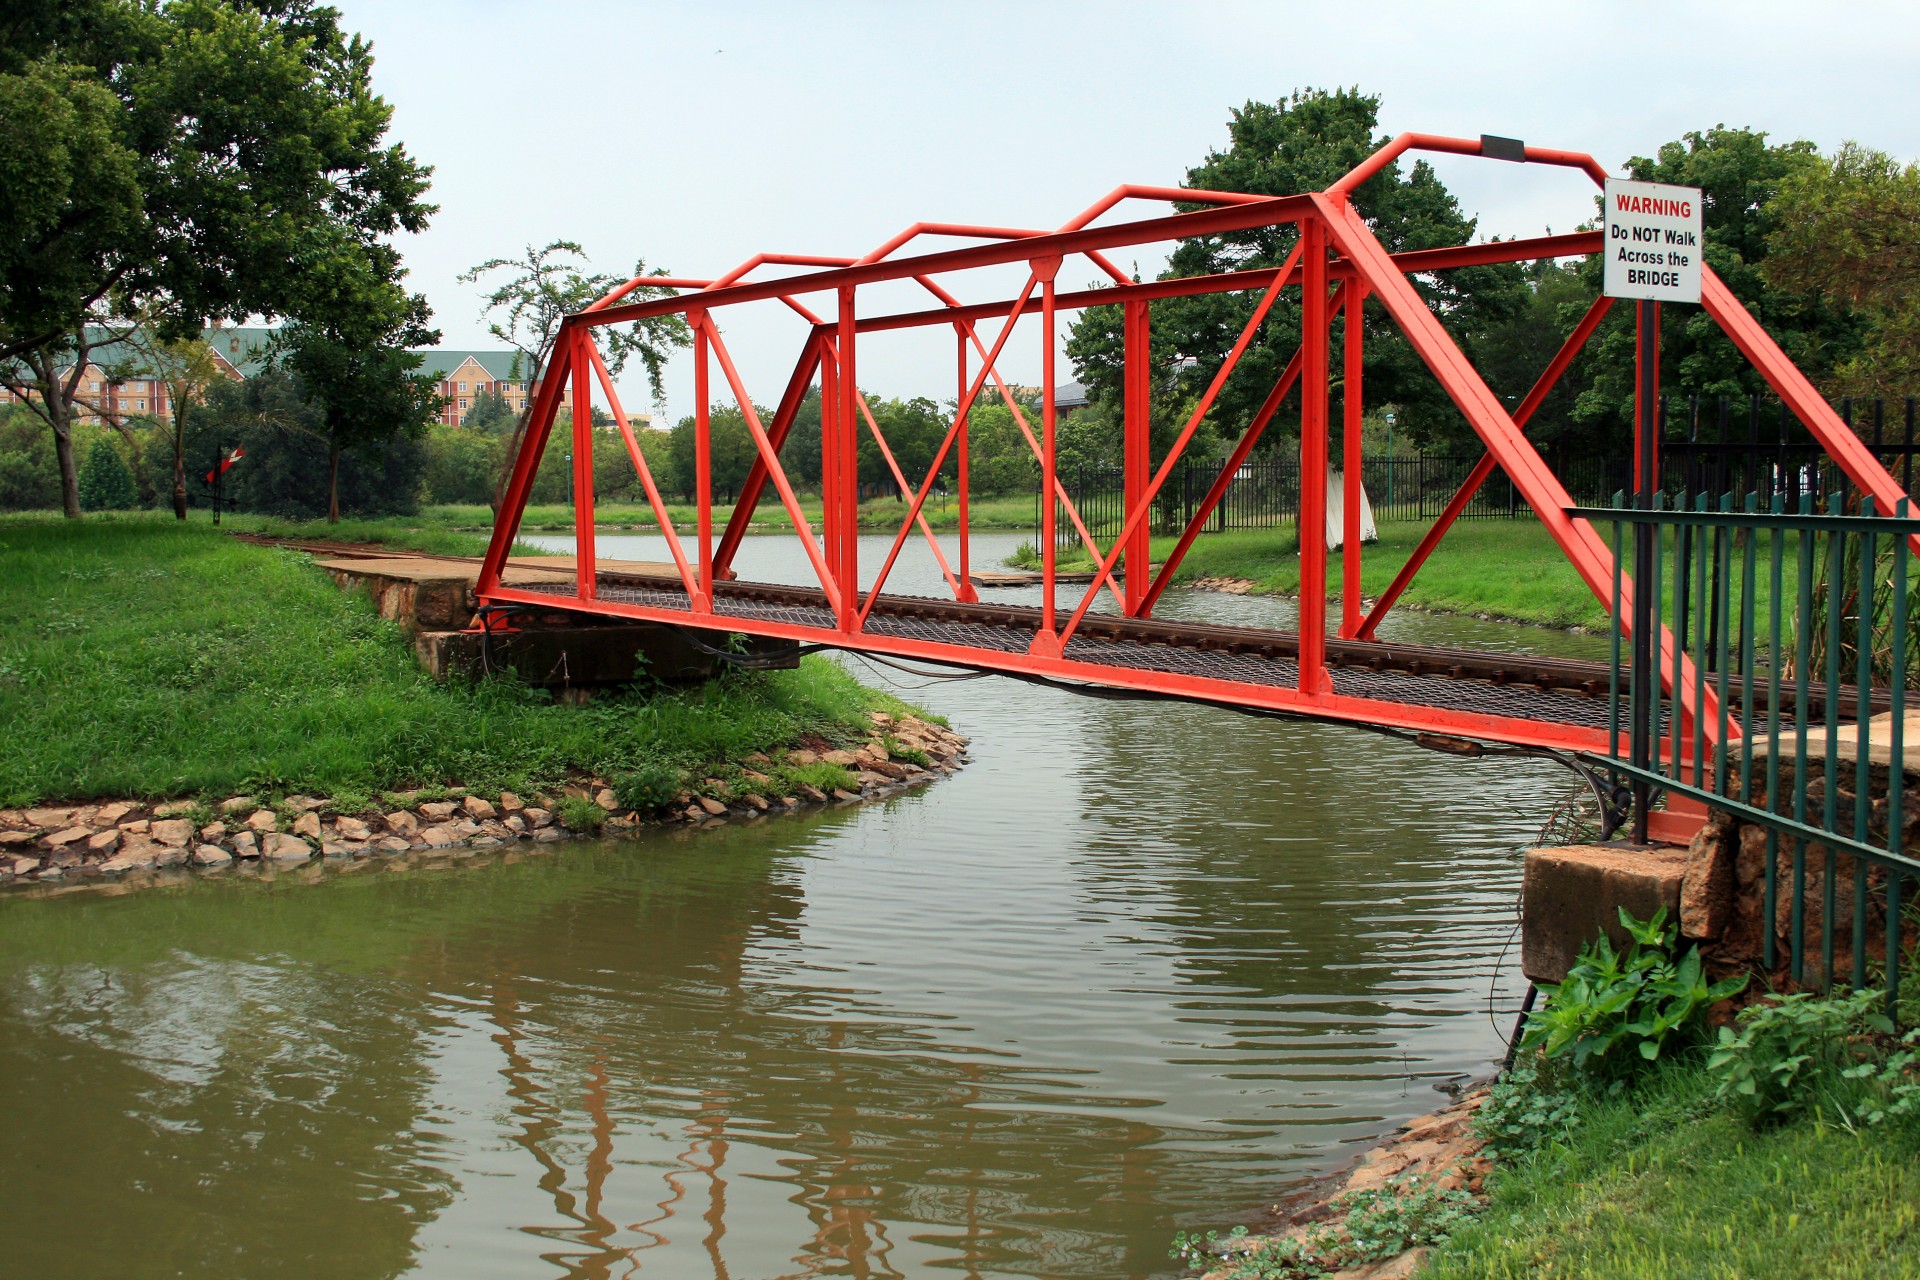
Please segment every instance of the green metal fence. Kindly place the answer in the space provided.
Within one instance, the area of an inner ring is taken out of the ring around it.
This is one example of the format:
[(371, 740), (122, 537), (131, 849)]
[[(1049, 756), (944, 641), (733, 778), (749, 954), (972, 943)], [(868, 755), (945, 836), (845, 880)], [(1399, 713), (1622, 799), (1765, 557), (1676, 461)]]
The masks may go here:
[(1642, 509), (1616, 494), (1613, 506), (1568, 509), (1611, 537), (1614, 553), (1610, 751), (1590, 761), (1612, 772), (1632, 797), (1637, 838), (1659, 796), (1691, 798), (1764, 831), (1765, 849), (1740, 851), (1747, 867), (1759, 852), (1764, 877), (1759, 919), (1762, 964), (1800, 986), (1885, 986), (1893, 1003), (1917, 924), (1908, 879), (1920, 874), (1913, 812), (1903, 795), (1907, 700), (1912, 678), (1909, 637), (1916, 601), (1912, 541), (1920, 532), (1904, 499), (1893, 517), (1875, 514), (1869, 497), (1852, 513), (1816, 510), (1809, 495), (1790, 512), (1778, 496), (1764, 510), (1754, 496), (1669, 500), (1652, 493)]

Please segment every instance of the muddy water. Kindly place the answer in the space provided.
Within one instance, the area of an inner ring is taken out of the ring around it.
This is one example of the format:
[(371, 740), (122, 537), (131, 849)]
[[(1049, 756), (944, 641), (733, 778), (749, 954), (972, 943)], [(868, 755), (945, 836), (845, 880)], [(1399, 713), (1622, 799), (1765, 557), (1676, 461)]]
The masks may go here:
[[(1512, 951), (1514, 857), (1566, 784), (1548, 765), (1459, 761), (1352, 730), (1263, 722), (1205, 708), (1101, 702), (990, 678), (901, 690), (973, 735), (975, 762), (955, 778), (880, 805), (441, 870), (205, 883), (145, 894), (0, 902), (0, 1275), (435, 1277), (1138, 1276), (1163, 1274), (1173, 1231), (1243, 1218), (1288, 1181), (1325, 1169), (1388, 1124), (1441, 1102), (1436, 1085), (1487, 1069), (1519, 993)], [(1396, 623), (1407, 639), (1591, 653), (1583, 639), (1417, 614)], [(1287, 621), (1284, 602), (1177, 595), (1165, 612), (1234, 622)], [(803, 582), (807, 566), (770, 539), (748, 544), (752, 575)], [(932, 567), (910, 560), (892, 587), (932, 592)], [(657, 543), (605, 538), (601, 554), (651, 557)]]

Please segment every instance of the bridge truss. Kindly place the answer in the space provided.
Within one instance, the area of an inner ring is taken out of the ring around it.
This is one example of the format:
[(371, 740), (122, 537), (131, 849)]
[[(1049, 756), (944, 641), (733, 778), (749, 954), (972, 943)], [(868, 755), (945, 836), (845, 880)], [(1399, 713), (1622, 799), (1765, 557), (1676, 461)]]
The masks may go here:
[[(1591, 156), (1497, 140), (1402, 134), (1324, 191), (1287, 196), (1121, 186), (1053, 231), (920, 222), (858, 258), (761, 253), (712, 280), (636, 277), (563, 322), (510, 477), (477, 588), (482, 601), (735, 632), (1011, 674), (1485, 742), (1595, 753), (1609, 750), (1608, 667), (1381, 644), (1376, 629), (1484, 481), (1501, 468), (1598, 599), (1630, 626), (1633, 581), (1617, 588), (1612, 554), (1526, 436), (1527, 423), (1606, 315), (1612, 300), (1597, 299), (1516, 407), (1496, 397), (1412, 283), (1412, 276), (1478, 265), (1599, 253), (1600, 231), (1389, 254), (1352, 205), (1351, 194), (1410, 150), (1576, 168), (1602, 184), (1606, 173)], [(1165, 624), (1152, 615), (1182, 559), (1290, 392), (1298, 387), (1301, 476), (1330, 473), (1332, 338), (1343, 325), (1342, 544), (1336, 564), (1327, 552), (1325, 487), (1303, 483), (1299, 518), (1300, 594), (1297, 632)], [(1383, 594), (1363, 608), (1359, 527), (1365, 298), (1377, 299), (1483, 442), (1486, 452)], [(1124, 523), (1110, 544), (1094, 539), (1056, 474), (1055, 349), (1061, 313), (1116, 304), (1124, 315)], [(969, 412), (988, 395), (1005, 400), (1041, 471), (1042, 601), (1036, 607), (981, 604), (970, 580)], [(594, 337), (597, 328), (666, 315), (683, 316), (692, 330), (696, 514), (691, 530), (674, 527)], [(1155, 500), (1284, 290), (1300, 290), (1303, 338), (1161, 565), (1151, 566), (1148, 539)], [(958, 403), (932, 464), (917, 482), (903, 473), (859, 389), (859, 348), (879, 335), (912, 328), (952, 332)], [(1258, 295), (1252, 315), (1157, 464), (1150, 449), (1149, 309), (1158, 300), (1240, 291)], [(1703, 307), (1864, 494), (1889, 513), (1906, 494), (1711, 270), (1704, 271)], [(673, 574), (606, 573), (595, 557), (591, 404), (595, 386), (604, 394), (672, 556)], [(572, 403), (576, 577), (570, 585), (506, 586), (500, 578), (562, 403)], [(1136, 283), (1113, 265), (1110, 252), (1186, 238), (1292, 226), (1299, 235), (1281, 267)], [(788, 307), (807, 327), (773, 414), (762, 421), (716, 318), (751, 305)], [(739, 581), (732, 562), (770, 485), (818, 582), (800, 587)], [(862, 586), (857, 461), (862, 436), (872, 440), (909, 500), (886, 555)], [(713, 499), (710, 418), (716, 374), (743, 414), (756, 453), (743, 488), (724, 512)], [(1681, 720), (1715, 748), (1725, 719), (1665, 629), (1657, 667)], [(1035, 424), (997, 369), (1019, 319), (1037, 315), (1044, 400)], [(948, 590), (941, 600), (884, 591), (903, 549), (917, 533), (930, 547)], [(820, 474), (790, 476), (781, 454), (809, 390), (822, 395)], [(1063, 515), (1098, 567), (1082, 593), (1060, 600), (1054, 524)], [(956, 462), (957, 562), (949, 561), (922, 513), (950, 457)], [(965, 302), (955, 291), (966, 272), (1009, 265), (1027, 274), (1015, 297)], [(919, 287), (927, 306), (869, 311), (861, 301), (902, 282)], [(1076, 291), (1056, 287), (1063, 262), (1087, 262), (1110, 283)], [(1129, 200), (1202, 207), (1095, 225)], [(796, 489), (818, 487), (824, 508), (817, 531), (805, 516)], [(923, 237), (973, 243), (908, 255)], [(1646, 308), (1637, 323), (1657, 345), (1658, 310)], [(634, 291), (671, 288), (676, 294), (628, 301)], [(775, 279), (753, 278), (766, 267), (801, 269)]]

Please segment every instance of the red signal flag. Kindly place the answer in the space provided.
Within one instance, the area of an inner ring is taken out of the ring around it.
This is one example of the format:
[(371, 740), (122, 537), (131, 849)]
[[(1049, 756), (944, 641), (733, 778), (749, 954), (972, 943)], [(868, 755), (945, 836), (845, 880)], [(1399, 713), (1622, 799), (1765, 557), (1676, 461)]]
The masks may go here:
[(220, 461), (217, 471), (210, 471), (206, 476), (206, 481), (210, 483), (214, 482), (217, 474), (223, 474), (236, 462), (245, 456), (244, 447), (236, 446), (234, 450)]

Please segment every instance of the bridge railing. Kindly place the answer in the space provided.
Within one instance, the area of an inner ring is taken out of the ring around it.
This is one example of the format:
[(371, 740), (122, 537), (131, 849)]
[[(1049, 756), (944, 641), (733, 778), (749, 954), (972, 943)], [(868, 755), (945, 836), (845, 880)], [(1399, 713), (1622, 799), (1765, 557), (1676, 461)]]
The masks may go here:
[[(1886, 986), (1892, 1000), (1919, 921), (1908, 881), (1920, 873), (1920, 815), (1905, 795), (1908, 707), (1915, 674), (1909, 638), (1920, 599), (1910, 538), (1920, 530), (1904, 499), (1892, 519), (1875, 513), (1871, 496), (1818, 509), (1810, 492), (1792, 506), (1777, 492), (1763, 505), (1758, 495), (1680, 498), (1654, 493), (1647, 508), (1628, 507), (1620, 494), (1611, 506), (1570, 508), (1608, 536), (1614, 550), (1608, 752), (1592, 762), (1612, 772), (1634, 804), (1635, 835), (1644, 840), (1652, 804), (1664, 793), (1670, 808), (1703, 804), (1755, 829), (1763, 848), (1737, 847), (1750, 879), (1757, 853), (1761, 962), (1765, 970), (1804, 986)], [(1663, 626), (1674, 637), (1669, 654), (1658, 647)]]

